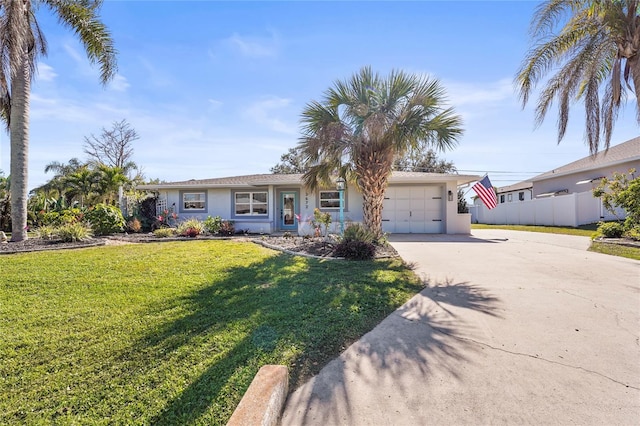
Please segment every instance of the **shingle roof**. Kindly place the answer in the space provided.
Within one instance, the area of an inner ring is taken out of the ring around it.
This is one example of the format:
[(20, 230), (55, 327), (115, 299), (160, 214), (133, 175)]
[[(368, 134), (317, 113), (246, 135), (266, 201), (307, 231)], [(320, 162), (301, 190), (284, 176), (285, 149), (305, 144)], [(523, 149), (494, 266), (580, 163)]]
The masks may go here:
[(497, 188), (497, 193), (502, 193), (521, 190), (527, 189), (531, 189), (533, 187), (533, 183), (530, 181), (524, 181), (518, 183), (502, 187)]
[(586, 170), (609, 166), (624, 162), (636, 160), (640, 160), (640, 136), (630, 140), (611, 147), (606, 151), (602, 151), (593, 156), (588, 156), (573, 162), (544, 173), (529, 179), (534, 182), (550, 178)]
[[(157, 184), (140, 185), (136, 188), (143, 190), (168, 189), (202, 187), (239, 187), (254, 186), (277, 185), (299, 185), (302, 181), (302, 174), (254, 174), (250, 175), (204, 179), (193, 179), (185, 181), (169, 182)], [(390, 183), (431, 182), (442, 182), (455, 180), (459, 185), (471, 182), (479, 179), (480, 176), (415, 172), (404, 172), (394, 171), (389, 179)]]

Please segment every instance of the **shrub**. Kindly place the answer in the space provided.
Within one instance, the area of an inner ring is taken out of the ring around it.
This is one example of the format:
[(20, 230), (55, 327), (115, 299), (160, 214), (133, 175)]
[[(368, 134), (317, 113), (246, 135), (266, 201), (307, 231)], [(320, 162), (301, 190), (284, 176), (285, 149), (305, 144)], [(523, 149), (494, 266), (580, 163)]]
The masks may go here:
[(640, 241), (640, 224), (629, 229), (627, 229), (624, 235), (629, 238)]
[(59, 238), (66, 242), (83, 241), (89, 239), (94, 235), (90, 226), (84, 223), (78, 222), (70, 223), (61, 226), (56, 229), (55, 232)]
[(223, 220), (221, 224), (221, 227), (219, 233), (221, 235), (229, 236), (234, 235), (235, 231), (235, 226), (233, 221), (229, 220)]
[(47, 212), (43, 214), (42, 215), (41, 219), (41, 223), (46, 226), (55, 226), (60, 225), (60, 214), (61, 213), (53, 211), (55, 212)]
[(618, 222), (608, 222), (604, 223), (600, 223), (597, 229), (598, 234), (608, 238), (620, 238), (624, 232), (624, 228), (622, 224)]
[(364, 225), (356, 223), (348, 226), (344, 231), (342, 238), (342, 242), (351, 241), (359, 241), (369, 243), (373, 243), (376, 239), (375, 234), (368, 230)]
[(603, 178), (598, 186), (592, 190), (594, 197), (600, 197), (603, 205), (610, 213), (616, 214), (615, 208), (620, 207), (625, 210), (627, 217), (625, 224), (625, 229), (629, 230), (636, 226), (640, 226), (640, 177), (635, 177), (635, 169), (630, 169), (627, 174), (619, 173), (613, 173), (613, 179)]
[(194, 218), (193, 219), (189, 219), (182, 222), (178, 225), (177, 230), (177, 234), (185, 236), (194, 237), (204, 232), (204, 226), (203, 222), (198, 219)]
[(137, 233), (141, 232), (142, 226), (141, 222), (137, 218), (133, 218), (127, 222), (127, 229), (132, 232)]
[(94, 232), (98, 235), (106, 235), (118, 232), (123, 232), (125, 221), (119, 208), (115, 206), (100, 203), (88, 210), (85, 216), (87, 221), (89, 222)]
[(209, 233), (214, 235), (219, 233), (222, 225), (222, 220), (220, 216), (216, 216), (214, 217), (208, 216), (203, 223), (205, 231)]
[(318, 229), (319, 229), (321, 234), (324, 227), (324, 236), (327, 236), (328, 234), (329, 227), (332, 222), (332, 218), (330, 213), (326, 212), (321, 212), (319, 208), (314, 208), (314, 217), (312, 221), (312, 225), (316, 228), (316, 234)]
[(160, 228), (153, 231), (154, 236), (158, 237), (159, 238), (166, 238), (171, 237), (176, 235), (176, 229), (174, 228)]
[(369, 260), (374, 257), (376, 248), (373, 243), (361, 241), (352, 240), (348, 241), (343, 241), (337, 245), (334, 252), (336, 256), (345, 258), (351, 260)]
[(48, 225), (47, 225), (39, 227), (36, 231), (36, 235), (40, 238), (47, 240), (50, 240), (57, 236), (56, 229), (55, 227)]

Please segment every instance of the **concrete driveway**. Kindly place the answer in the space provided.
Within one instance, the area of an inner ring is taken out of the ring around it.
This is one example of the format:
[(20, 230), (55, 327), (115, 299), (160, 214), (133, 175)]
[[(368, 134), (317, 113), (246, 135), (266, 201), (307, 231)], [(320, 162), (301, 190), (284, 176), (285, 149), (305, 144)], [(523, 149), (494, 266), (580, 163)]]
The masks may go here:
[(588, 252), (589, 238), (496, 230), (473, 230), (473, 236), (393, 236), (391, 242), (404, 259), (415, 266), (417, 273), (424, 278), (426, 288), (325, 367), (319, 374), (290, 395), (282, 419), (283, 425), (553, 424), (640, 424), (640, 262)]

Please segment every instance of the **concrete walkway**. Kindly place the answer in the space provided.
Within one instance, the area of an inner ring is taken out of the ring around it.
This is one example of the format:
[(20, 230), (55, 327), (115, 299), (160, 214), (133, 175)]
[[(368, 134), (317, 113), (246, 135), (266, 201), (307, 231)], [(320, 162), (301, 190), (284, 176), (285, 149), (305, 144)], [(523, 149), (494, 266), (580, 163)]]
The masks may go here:
[(406, 261), (413, 264), (427, 287), (328, 365), (317, 375), (290, 395), (282, 419), (282, 425), (552, 424), (640, 424), (640, 262), (586, 251), (589, 238), (496, 230), (473, 230), (473, 236), (393, 236), (391, 243)]

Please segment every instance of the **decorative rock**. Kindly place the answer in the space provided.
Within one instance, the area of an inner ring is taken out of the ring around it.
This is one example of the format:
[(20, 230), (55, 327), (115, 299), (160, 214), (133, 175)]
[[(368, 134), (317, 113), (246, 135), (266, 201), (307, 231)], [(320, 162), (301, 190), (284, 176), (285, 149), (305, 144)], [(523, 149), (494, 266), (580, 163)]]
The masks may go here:
[(6, 234), (4, 232), (0, 231), (0, 242), (5, 243), (7, 243), (7, 239), (8, 241)]

